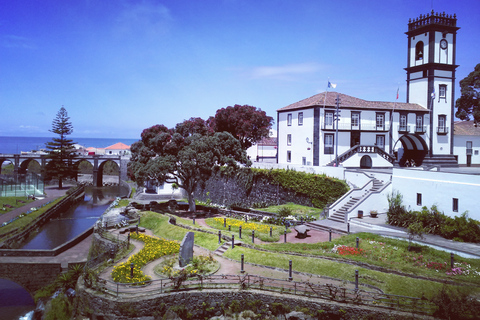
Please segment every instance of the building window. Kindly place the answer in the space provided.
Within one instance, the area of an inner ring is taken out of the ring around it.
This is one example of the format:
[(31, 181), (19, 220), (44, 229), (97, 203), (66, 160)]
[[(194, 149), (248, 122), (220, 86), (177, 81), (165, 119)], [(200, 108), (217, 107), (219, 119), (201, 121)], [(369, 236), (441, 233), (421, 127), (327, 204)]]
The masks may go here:
[(423, 55), (424, 45), (422, 41), (418, 41), (415, 47), (415, 60), (423, 60)]
[(287, 125), (290, 126), (292, 125), (292, 114), (290, 113), (288, 114), (287, 115)]
[(459, 203), (458, 202), (458, 198), (453, 198), (453, 212), (458, 212), (458, 207)]
[(383, 113), (377, 113), (376, 116), (376, 130), (384, 130), (385, 126), (385, 114)]
[(409, 131), (407, 127), (407, 115), (405, 114), (401, 114), (400, 117), (399, 131), (401, 131), (405, 132)]
[(446, 115), (438, 115), (438, 124), (437, 133), (440, 134), (446, 134), (448, 133), (448, 129), (446, 125)]
[(325, 134), (324, 139), (324, 154), (334, 154), (334, 135), (332, 134)]
[(360, 113), (356, 112), (352, 112), (351, 117), (351, 128), (357, 130), (361, 129), (360, 128)]
[(290, 147), (292, 140), (292, 138), (291, 134), (287, 134), (287, 145), (289, 145)]
[(303, 112), (299, 112), (298, 115), (298, 125), (301, 126), (303, 125)]
[(306, 164), (306, 157), (302, 157), (302, 165), (305, 166)]
[(466, 141), (466, 154), (468, 155), (472, 155), (473, 151), (473, 142), (471, 141)]
[(422, 205), (422, 195), (421, 193), (417, 193), (417, 205), (420, 206)]
[(382, 149), (383, 151), (385, 148), (385, 136), (383, 135), (377, 135), (376, 138), (376, 146)]
[(291, 162), (291, 151), (287, 151), (287, 162)]
[(325, 113), (325, 128), (333, 128), (333, 117), (334, 113), (329, 111)]
[(447, 86), (445, 85), (439, 85), (439, 100), (442, 99), (444, 99), (446, 102), (446, 98)]
[(416, 125), (415, 132), (419, 133), (420, 132), (425, 132), (425, 130), (423, 124), (423, 116), (421, 115), (417, 115), (416, 118)]

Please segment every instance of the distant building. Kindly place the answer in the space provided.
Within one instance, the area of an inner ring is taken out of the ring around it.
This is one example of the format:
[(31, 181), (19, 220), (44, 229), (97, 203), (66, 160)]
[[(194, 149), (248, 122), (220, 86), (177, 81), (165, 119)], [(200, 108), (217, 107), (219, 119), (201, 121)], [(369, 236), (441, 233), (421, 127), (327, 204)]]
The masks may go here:
[(120, 142), (105, 148), (105, 154), (108, 155), (129, 155), (130, 153), (130, 146)]
[(89, 147), (87, 148), (86, 148), (88, 156), (89, 155), (105, 155), (105, 148), (101, 148)]
[(458, 157), (458, 162), (460, 166), (480, 166), (480, 126), (474, 124), (474, 121), (458, 121), (454, 123), (454, 152)]
[(276, 163), (277, 155), (277, 137), (269, 137), (267, 138), (263, 138), (259, 143), (254, 145), (247, 150), (247, 154), (251, 161), (259, 162)]

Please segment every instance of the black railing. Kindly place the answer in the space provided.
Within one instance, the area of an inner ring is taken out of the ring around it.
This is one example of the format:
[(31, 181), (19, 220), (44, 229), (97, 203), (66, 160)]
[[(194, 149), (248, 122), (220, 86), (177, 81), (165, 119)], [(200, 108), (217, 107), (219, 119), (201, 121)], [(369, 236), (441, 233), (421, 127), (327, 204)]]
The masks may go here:
[(309, 282), (302, 282), (264, 277), (256, 275), (245, 274), (247, 275), (220, 275), (196, 276), (183, 281), (173, 278), (169, 278), (133, 283), (120, 283), (100, 278), (96, 281), (84, 284), (111, 296), (136, 297), (162, 293), (185, 292), (197, 290), (220, 289), (236, 289), (245, 290), (252, 289), (273, 292), (277, 294), (290, 294), (307, 297), (311, 299), (326, 299), (338, 302), (387, 308), (405, 311), (411, 311), (424, 314), (430, 314), (436, 310), (436, 306), (428, 300), (419, 298), (386, 294), (378, 291), (367, 291), (362, 289), (341, 287), (331, 284), (316, 284)]
[(448, 134), (449, 130), (449, 128), (447, 127), (437, 127), (437, 134), (442, 135), (444, 135)]
[(440, 13), (434, 13), (432, 9), (431, 14), (422, 15), (422, 13), (419, 18), (409, 20), (408, 29), (410, 31), (423, 27), (427, 25), (436, 24), (447, 26), (456, 27), (456, 21), (457, 23), (456, 15), (449, 15), (444, 13), (446, 12)]

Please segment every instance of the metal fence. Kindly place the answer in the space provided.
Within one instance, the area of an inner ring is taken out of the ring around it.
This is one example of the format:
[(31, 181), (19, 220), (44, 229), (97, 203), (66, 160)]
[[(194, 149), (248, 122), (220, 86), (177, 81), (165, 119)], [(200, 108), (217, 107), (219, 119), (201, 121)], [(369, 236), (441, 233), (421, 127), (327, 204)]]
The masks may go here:
[(232, 289), (247, 290), (252, 289), (270, 292), (308, 297), (312, 299), (323, 299), (338, 302), (378, 307), (424, 314), (431, 314), (436, 310), (436, 306), (428, 300), (414, 297), (393, 295), (358, 289), (351, 289), (330, 284), (317, 284), (277, 279), (248, 274), (244, 275), (222, 275), (196, 276), (181, 282), (179, 278), (152, 280), (146, 282), (125, 284), (98, 278), (92, 288), (113, 296), (147, 296), (153, 294), (175, 292), (186, 292), (194, 290), (223, 289)]

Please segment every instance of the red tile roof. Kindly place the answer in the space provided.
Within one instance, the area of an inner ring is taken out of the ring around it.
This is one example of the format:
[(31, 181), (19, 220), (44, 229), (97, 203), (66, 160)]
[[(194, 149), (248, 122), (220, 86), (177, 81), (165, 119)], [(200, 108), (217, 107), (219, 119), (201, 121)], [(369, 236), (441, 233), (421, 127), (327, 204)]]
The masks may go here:
[(473, 121), (457, 121), (455, 122), (454, 123), (454, 134), (457, 135), (463, 135), (480, 136), (480, 125), (475, 126)]
[[(324, 92), (313, 96), (279, 109), (277, 110), (278, 112), (291, 111), (308, 107), (319, 106), (324, 106), (335, 107), (336, 105), (336, 100), (338, 94), (341, 100), (340, 107), (341, 108), (372, 109), (391, 109), (400, 110), (421, 111), (428, 112), (428, 110), (420, 105), (415, 103), (390, 102), (374, 101), (369, 101), (361, 99), (340, 93), (334, 92)], [(326, 100), (324, 99), (326, 94)]]
[(127, 145), (123, 143), (119, 142), (115, 144), (107, 147), (104, 149), (108, 150), (112, 149), (117, 150), (123, 150), (130, 149), (130, 146)]

